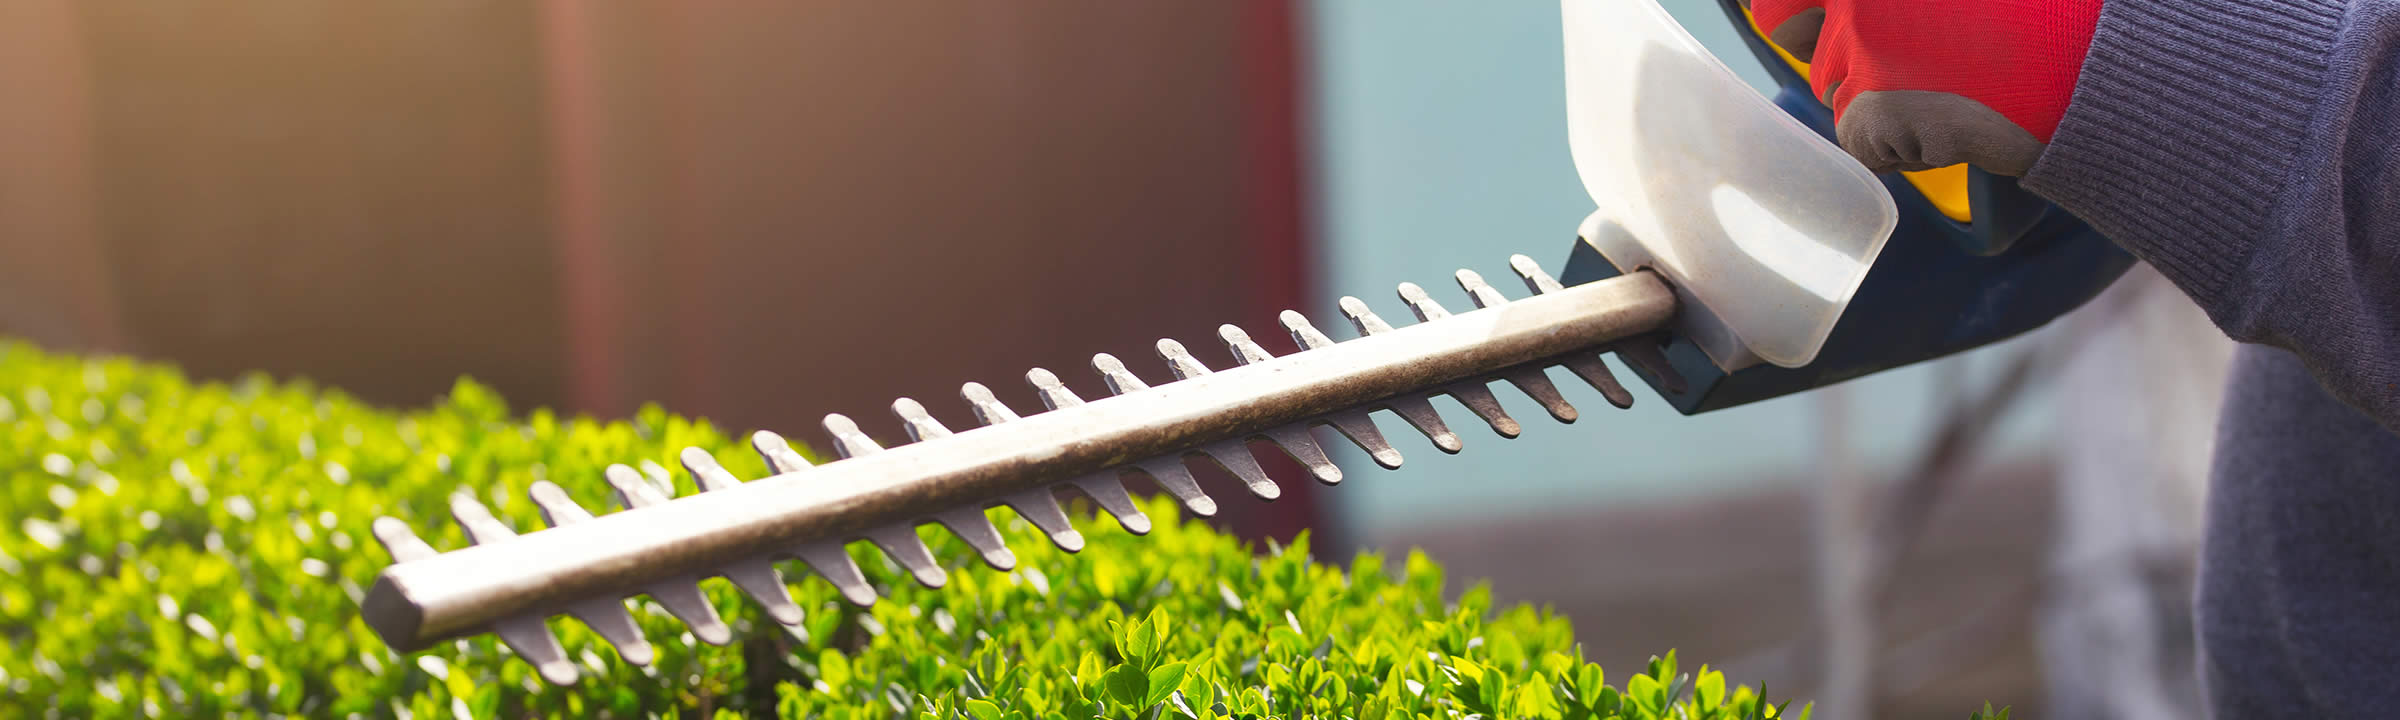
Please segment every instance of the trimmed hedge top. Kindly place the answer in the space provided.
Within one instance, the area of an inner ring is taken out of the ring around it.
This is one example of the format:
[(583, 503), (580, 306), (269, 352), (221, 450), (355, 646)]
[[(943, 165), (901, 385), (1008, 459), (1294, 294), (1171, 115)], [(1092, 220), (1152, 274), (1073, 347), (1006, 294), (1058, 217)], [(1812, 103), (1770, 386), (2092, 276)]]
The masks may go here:
[(471, 491), (522, 533), (543, 527), (525, 489), (546, 477), (595, 509), (608, 505), (603, 467), (628, 461), (685, 495), (692, 481), (661, 466), (685, 445), (703, 446), (746, 479), (765, 475), (763, 463), (711, 426), (648, 407), (629, 423), (563, 419), (540, 410), (516, 421), (493, 392), (465, 380), (433, 408), (392, 414), (301, 382), (192, 383), (165, 365), (63, 356), (0, 341), (0, 711), (4, 717), (370, 716), (403, 718), (733, 716), (858, 718), (1327, 717), (1757, 718), (1781, 713), (1706, 667), (1686, 672), (1670, 653), (1611, 687), (1602, 668), (1584, 661), (1567, 620), (1524, 605), (1495, 611), (1484, 586), (1445, 602), (1441, 568), (1413, 551), (1393, 568), (1370, 552), (1339, 568), (1311, 561), (1303, 541), (1259, 555), (1155, 500), (1144, 504), (1158, 527), (1141, 539), (1078, 511), (1088, 549), (1062, 554), (1009, 512), (994, 513), (1021, 559), (1016, 572), (990, 572), (956, 539), (931, 527), (922, 532), (954, 572), (946, 589), (925, 590), (873, 551), (855, 553), (886, 599), (867, 609), (848, 607), (829, 584), (802, 571), (789, 574), (808, 621), (795, 631), (766, 620), (722, 578), (702, 584), (737, 633), (730, 647), (701, 646), (658, 606), (640, 599), (633, 614), (660, 651), (653, 668), (631, 668), (577, 621), (550, 622), (586, 674), (576, 687), (550, 688), (487, 634), (409, 657), (390, 652), (358, 618), (356, 600), (389, 560), (367, 529), (380, 514), (405, 518), (437, 549), (467, 544), (446, 511), (449, 494)]

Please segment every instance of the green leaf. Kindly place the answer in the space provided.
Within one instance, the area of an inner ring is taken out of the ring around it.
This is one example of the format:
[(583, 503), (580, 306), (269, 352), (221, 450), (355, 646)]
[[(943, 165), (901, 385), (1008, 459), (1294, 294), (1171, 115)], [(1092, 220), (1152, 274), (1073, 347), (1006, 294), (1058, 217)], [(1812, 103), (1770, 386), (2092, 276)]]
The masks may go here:
[(963, 710), (977, 720), (1000, 720), (1002, 714), (1001, 709), (995, 704), (985, 699), (969, 699), (964, 704)]
[(1600, 691), (1607, 688), (1605, 681), (1605, 672), (1601, 665), (1586, 663), (1576, 670), (1574, 676), (1574, 684), (1579, 700), (1588, 708), (1599, 708)]
[(1080, 686), (1087, 688), (1097, 687), (1106, 671), (1106, 666), (1098, 653), (1088, 651), (1083, 654), (1073, 676)]
[(1670, 650), (1662, 656), (1654, 657), (1649, 666), (1648, 674), (1661, 683), (1669, 682), (1678, 675), (1678, 665), (1677, 654), (1674, 650)]
[(836, 650), (828, 649), (820, 653), (818, 659), (818, 678), (829, 686), (837, 689), (847, 687), (852, 677), (848, 658)]
[(462, 670), (445, 673), (444, 682), (451, 696), (461, 698), (471, 697), (475, 693), (476, 686), (470, 675)]
[(1721, 672), (1706, 671), (1705, 668), (1696, 685), (1696, 698), (1700, 709), (1713, 710), (1723, 706), (1726, 691), (1724, 678)]
[(1165, 701), (1167, 697), (1176, 691), (1186, 675), (1186, 662), (1174, 662), (1162, 665), (1150, 671), (1146, 679), (1146, 693), (1142, 703), (1144, 707), (1154, 706)]
[(1199, 667), (1195, 666), (1192, 670), (1185, 673), (1178, 689), (1188, 701), (1205, 705), (1215, 701), (1215, 694), (1212, 688), (1212, 684)]
[(1149, 626), (1152, 634), (1152, 648), (1156, 651), (1162, 651), (1167, 647), (1174, 628), (1175, 620), (1172, 614), (1168, 613), (1164, 606), (1154, 607), (1147, 619), (1145, 624)]
[(1155, 654), (1158, 643), (1157, 637), (1152, 628), (1150, 620), (1146, 619), (1126, 628), (1120, 640), (1120, 650), (1129, 662), (1146, 665)]
[(1256, 688), (1251, 688), (1235, 693), (1234, 698), (1233, 708), (1237, 714), (1263, 714), (1269, 710), (1266, 697)]
[(1523, 718), (1542, 717), (1557, 717), (1561, 710), (1555, 700), (1551, 682), (1541, 673), (1537, 672), (1528, 678), (1526, 683), (1507, 691), (1508, 695), (1501, 707), (1507, 717)]
[(1131, 664), (1117, 666), (1109, 672), (1107, 683), (1109, 695), (1115, 702), (1147, 710), (1152, 704), (1143, 702), (1147, 697), (1147, 676)]
[(501, 700), (500, 685), (485, 685), (477, 689), (470, 704), (473, 710), (473, 715), (478, 718), (498, 718)]
[(1628, 680), (1624, 693), (1628, 701), (1637, 707), (1656, 713), (1665, 712), (1666, 690), (1652, 675), (1634, 675)]

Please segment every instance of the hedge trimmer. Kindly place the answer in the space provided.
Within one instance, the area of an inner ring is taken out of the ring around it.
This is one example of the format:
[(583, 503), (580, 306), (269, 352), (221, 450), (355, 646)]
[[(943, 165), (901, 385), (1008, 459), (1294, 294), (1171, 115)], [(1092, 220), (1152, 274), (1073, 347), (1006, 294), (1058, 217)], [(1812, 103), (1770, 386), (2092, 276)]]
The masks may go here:
[[(1386, 469), (1402, 461), (1370, 413), (1394, 414), (1445, 453), (1464, 447), (1432, 400), (1446, 395), (1503, 438), (1521, 430), (1491, 390), (1505, 381), (1562, 423), (1578, 419), (1547, 371), (1561, 366), (1620, 408), (1635, 400), (1601, 359), (1609, 352), (1686, 415), (1775, 397), (1989, 343), (2037, 326), (2090, 298), (2127, 265), (2111, 246), (2051, 207), (2026, 200), (2001, 178), (1958, 176), (1977, 218), (1922, 176), (1875, 179), (1828, 141), (1832, 119), (1766, 44), (1750, 39), (1786, 88), (1773, 104), (1745, 85), (1650, 1), (1564, 0), (1569, 127), (1576, 168), (1596, 204), (1557, 279), (1522, 254), (1509, 263), (1530, 294), (1513, 299), (1470, 270), (1453, 277), (1474, 309), (1454, 312), (1422, 287), (1402, 282), (1397, 294), (1418, 322), (1391, 324), (1355, 297), (1338, 304), (1356, 338), (1338, 341), (1296, 311), (1280, 317), (1300, 351), (1276, 357), (1231, 324), (1218, 333), (1239, 366), (1209, 369), (1173, 339), (1156, 346), (1171, 381), (1151, 385), (1120, 359), (1100, 354), (1091, 363), (1111, 396), (1083, 399), (1047, 369), (1025, 376), (1046, 406), (1039, 412), (1006, 407), (986, 387), (969, 382), (958, 394), (976, 426), (955, 430), (925, 404), (904, 398), (892, 403), (912, 442), (884, 449), (839, 414), (822, 423), (840, 460), (812, 468), (780, 435), (762, 431), (751, 438), (773, 475), (745, 483), (696, 447), (679, 458), (702, 492), (673, 499), (640, 472), (619, 464), (606, 472), (625, 510), (597, 516), (554, 484), (536, 482), (530, 494), (551, 528), (519, 535), (463, 492), (451, 507), (474, 544), (441, 553), (395, 518), (378, 519), (374, 531), (394, 559), (361, 602), (366, 621), (394, 649), (411, 652), (448, 638), (491, 632), (554, 683), (572, 683), (579, 673), (545, 623), (554, 615), (576, 616), (637, 665), (653, 655), (625, 603), (643, 594), (689, 625), (696, 640), (723, 645), (733, 634), (696, 582), (722, 575), (783, 625), (802, 622), (779, 563), (793, 557), (862, 606), (877, 598), (847, 546), (866, 540), (928, 587), (948, 576), (916, 532), (921, 524), (945, 525), (995, 569), (1017, 562), (985, 511), (1007, 505), (1067, 552), (1083, 547), (1057, 496), (1083, 494), (1133, 534), (1150, 530), (1124, 480), (1151, 482), (1195, 515), (1215, 515), (1218, 505), (1194, 480), (1189, 462), (1219, 465), (1263, 501), (1282, 492), (1250, 451), (1253, 440), (1279, 447), (1321, 484), (1342, 482), (1319, 437), (1343, 436)], [(1751, 27), (1736, 0), (1723, 0), (1728, 19)]]

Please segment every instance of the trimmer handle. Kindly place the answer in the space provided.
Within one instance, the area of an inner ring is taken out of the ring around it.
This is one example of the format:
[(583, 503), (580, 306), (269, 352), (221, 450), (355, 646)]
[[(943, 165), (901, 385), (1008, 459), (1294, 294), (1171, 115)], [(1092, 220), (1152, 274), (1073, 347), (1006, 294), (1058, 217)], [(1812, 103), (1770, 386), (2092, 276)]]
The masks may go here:
[[(1726, 373), (1687, 339), (1669, 339), (1663, 351), (1687, 382), (1671, 393), (1656, 378), (1642, 374), (1679, 412), (1693, 414), (1782, 396), (1990, 344), (2038, 327), (2089, 301), (2129, 268), (2135, 259), (2066, 211), (2020, 188), (2014, 179), (1967, 168), (1952, 168), (1922, 173), (1889, 173), (1881, 176), (1900, 214), (1897, 227), (1814, 362), (1798, 369), (1759, 365)], [(1832, 110), (1817, 100), (1795, 60), (1766, 42), (1738, 0), (1718, 0), (1727, 17), (1776, 82), (1775, 104), (1830, 141), (1836, 136)], [(1591, 243), (1578, 241), (1561, 280), (1573, 285), (1622, 274)]]
[[(1920, 173), (1899, 173), (1916, 189), (1915, 195), (1933, 205), (1938, 215), (1949, 221), (1942, 228), (1960, 247), (1970, 253), (1985, 256), (2003, 253), (2027, 236), (2048, 214), (2064, 213), (2049, 202), (2019, 187), (2015, 178), (1991, 174), (1979, 169), (1964, 166)], [(1805, 65), (1771, 44), (1740, 0), (1719, 0), (1719, 4), (1756, 59), (1763, 65), (1778, 88), (1774, 102), (1829, 139), (1835, 137), (1832, 110), (1819, 101), (1804, 71)]]

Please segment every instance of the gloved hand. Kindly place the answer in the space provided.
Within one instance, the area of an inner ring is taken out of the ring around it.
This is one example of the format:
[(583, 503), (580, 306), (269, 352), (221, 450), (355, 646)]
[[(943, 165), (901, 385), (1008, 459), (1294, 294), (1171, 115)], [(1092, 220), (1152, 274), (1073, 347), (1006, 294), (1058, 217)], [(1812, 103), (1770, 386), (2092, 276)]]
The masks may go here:
[(2099, 17), (2102, 0), (1751, 0), (1753, 15), (1773, 43), (1810, 64), (1810, 85), (1835, 112), (1839, 145), (1874, 172), (1922, 170), (1966, 163), (1998, 175), (2022, 176), (2041, 154), (2065, 112)]

